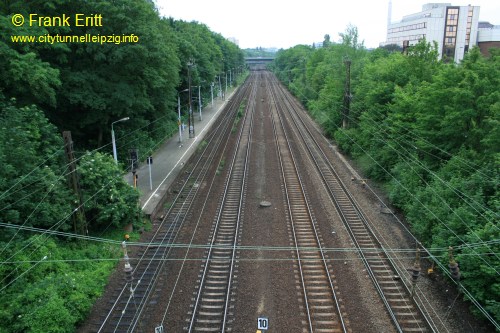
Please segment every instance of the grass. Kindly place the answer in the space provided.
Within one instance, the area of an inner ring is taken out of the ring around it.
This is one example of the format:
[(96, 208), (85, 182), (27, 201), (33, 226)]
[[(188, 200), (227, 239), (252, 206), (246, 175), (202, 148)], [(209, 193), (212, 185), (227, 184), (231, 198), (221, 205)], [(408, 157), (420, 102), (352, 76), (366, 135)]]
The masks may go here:
[(221, 159), (218, 166), (216, 171), (216, 175), (220, 175), (221, 174), (225, 164), (225, 160), (223, 159)]
[(202, 140), (198, 146), (197, 148), (198, 152), (202, 151), (208, 144), (209, 143), (205, 140)]
[(245, 99), (244, 98), (240, 104), (238, 111), (235, 118), (233, 126), (231, 132), (234, 133), (235, 133), (240, 120), (243, 116), (246, 106), (247, 100)]

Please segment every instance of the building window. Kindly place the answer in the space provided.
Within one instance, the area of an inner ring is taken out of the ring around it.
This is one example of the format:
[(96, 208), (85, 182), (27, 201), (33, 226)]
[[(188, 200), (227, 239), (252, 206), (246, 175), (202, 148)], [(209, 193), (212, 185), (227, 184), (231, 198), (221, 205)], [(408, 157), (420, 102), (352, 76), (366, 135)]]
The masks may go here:
[(445, 31), (443, 45), (444, 43), (443, 52), (443, 57), (454, 58), (455, 52), (456, 42), (459, 14), (459, 7), (447, 7), (446, 14), (446, 23), (444, 31)]
[(426, 22), (422, 22), (422, 23), (408, 25), (389, 29), (388, 32), (390, 34), (397, 33), (405, 31), (415, 30), (420, 29), (425, 29), (426, 27)]
[(464, 51), (465, 53), (468, 52), (469, 47), (470, 43), (471, 30), (472, 26), (473, 10), (474, 10), (472, 6), (469, 6), (468, 11), (467, 23), (466, 32), (465, 46)]

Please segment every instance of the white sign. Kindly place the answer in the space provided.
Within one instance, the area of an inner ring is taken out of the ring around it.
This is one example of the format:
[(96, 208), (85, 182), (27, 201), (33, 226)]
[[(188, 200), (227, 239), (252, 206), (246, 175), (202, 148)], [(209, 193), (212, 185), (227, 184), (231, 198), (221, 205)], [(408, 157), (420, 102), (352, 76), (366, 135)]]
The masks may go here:
[(259, 317), (258, 320), (258, 329), (261, 330), (267, 330), (269, 327), (269, 321), (267, 317)]
[(155, 328), (155, 333), (162, 333), (164, 332), (163, 327), (162, 325), (159, 326)]

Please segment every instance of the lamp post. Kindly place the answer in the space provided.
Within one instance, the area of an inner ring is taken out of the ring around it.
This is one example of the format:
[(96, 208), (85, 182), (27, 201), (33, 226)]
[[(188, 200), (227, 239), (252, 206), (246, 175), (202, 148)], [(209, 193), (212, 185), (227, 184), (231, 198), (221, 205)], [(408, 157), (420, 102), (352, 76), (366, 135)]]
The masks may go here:
[(224, 96), (224, 100), (226, 99), (225, 97), (227, 93), (227, 72), (225, 72), (225, 87)]
[(210, 88), (211, 86), (211, 106), (213, 107), (214, 100), (213, 91), (214, 86), (214, 82), (212, 82)]
[(116, 123), (129, 120), (130, 118), (128, 117), (126, 117), (113, 122), (112, 122), (111, 126), (112, 142), (113, 152), (113, 156), (116, 164), (117, 162), (118, 164), (117, 158), (117, 154), (115, 138), (114, 130), (113, 125)]
[(182, 128), (181, 115), (180, 98), (180, 93), (189, 91), (186, 89), (181, 91), (178, 94), (178, 117), (179, 135), (179, 143), (182, 143)]
[(219, 96), (222, 100), (222, 90), (221, 79), (221, 75), (218, 75), (219, 89)]
[(202, 118), (202, 113), (201, 96), (201, 86), (191, 86), (191, 88), (198, 88), (198, 97), (193, 98), (196, 99), (198, 102), (199, 115), (199, 119), (201, 122)]

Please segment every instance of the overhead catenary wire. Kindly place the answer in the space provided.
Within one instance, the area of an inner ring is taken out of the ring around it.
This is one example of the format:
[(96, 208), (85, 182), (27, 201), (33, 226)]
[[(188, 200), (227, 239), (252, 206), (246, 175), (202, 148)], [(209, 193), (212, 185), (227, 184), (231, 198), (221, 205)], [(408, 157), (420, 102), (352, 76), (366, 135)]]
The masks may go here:
[[(110, 261), (119, 262), (123, 261), (123, 257), (112, 257), (110, 258), (95, 258), (73, 259), (48, 259), (44, 260), (44, 263), (71, 263), (94, 262), (103, 262)], [(255, 257), (240, 257), (237, 261), (258, 262), (286, 262), (291, 261), (293, 262), (298, 260), (294, 257), (275, 258), (271, 257), (267, 258), (262, 256), (262, 250), (254, 249), (255, 252), (260, 251)], [(153, 258), (148, 260), (157, 261), (173, 262), (186, 261), (203, 262), (207, 260), (214, 260), (222, 262), (226, 260), (229, 262), (232, 259), (207, 259), (203, 257), (195, 257), (187, 258), (186, 256), (177, 258), (173, 257), (165, 258)], [(345, 263), (362, 261), (363, 259), (359, 257), (343, 258), (336, 257), (327, 259), (328, 261)], [(28, 264), (39, 263), (41, 260), (21, 260), (17, 261), (0, 261), (0, 264), (12, 265), (17, 264)], [(407, 260), (414, 260), (416, 256), (412, 255), (406, 256), (391, 256), (390, 259)], [(444, 254), (439, 256), (423, 256), (422, 259), (426, 259), (441, 258), (446, 259), (448, 255)], [(141, 257), (129, 257), (129, 260), (139, 261)], [(305, 262), (309, 261), (313, 261), (316, 259), (302, 258), (301, 261)], [(279, 250), (290, 253), (291, 249), (287, 250)], [(353, 249), (352, 253), (359, 252), (357, 249)], [(307, 249), (307, 251), (311, 251), (311, 249)], [(328, 253), (328, 250), (323, 252)], [(237, 250), (241, 250), (239, 247)]]
[[(384, 127), (377, 122), (369, 115), (365, 112), (364, 119), (369, 119), (373, 123), (372, 128), (376, 128), (391, 137), (392, 140), (400, 146), (403, 150), (407, 152), (409, 157), (423, 168), (430, 174), (450, 189), (460, 198), (462, 196), (468, 199), (476, 204), (484, 210), (492, 213), (494, 215), (498, 217), (499, 213), (494, 212), (481, 204), (476, 202), (474, 199), (469, 197), (468, 195), (457, 189), (444, 180), (437, 174), (417, 159), (411, 157), (411, 153), (404, 146), (400, 141), (401, 141), (390, 135)], [(376, 135), (380, 138), (381, 142), (387, 145), (399, 155), (403, 156), (400, 151), (390, 145), (388, 141), (383, 139), (379, 131), (375, 131)], [(468, 205), (484, 218), (486, 218), (482, 213), (478, 211), (474, 205), (470, 204), (469, 201), (463, 200)], [(414, 142), (405, 141), (403, 142), (414, 147)], [(350, 118), (351, 121), (356, 122), (356, 119)]]
[[(391, 124), (400, 129), (404, 129), (407, 133), (401, 134), (407, 137), (411, 132), (412, 137), (417, 138), (421, 142), (425, 143), (426, 145), (435, 149), (450, 157), (453, 157), (458, 160), (466, 166), (471, 170), (476, 171), (486, 178), (491, 179), (489, 175), (485, 174), (479, 169), (478, 171), (479, 165), (475, 164), (470, 161), (465, 160), (459, 156), (453, 155), (442, 148), (436, 145), (415, 133), (410, 129), (396, 123)], [(304, 101), (311, 101), (309, 98), (299, 91), (293, 91), (299, 94)], [(440, 157), (428, 152), (424, 150), (421, 151), (443, 161), (448, 161)], [(343, 104), (340, 102), (333, 101), (333, 104), (340, 108)], [(381, 111), (375, 109), (370, 111), (372, 111), (377, 113), (385, 117), (386, 116), (381, 114)], [(357, 113), (365, 111), (363, 110), (357, 109)], [(292, 71), (294, 69), (283, 71), (284, 72)], [(303, 83), (307, 86), (307, 82)], [(341, 67), (341, 64), (337, 68)], [(354, 104), (354, 109), (356, 106)]]
[[(356, 145), (360, 148), (361, 148), (363, 152), (379, 165), (381, 167), (382, 167), (374, 158), (363, 149), (361, 145), (360, 145), (353, 139), (347, 134), (345, 130), (339, 127), (339, 131), (340, 130)], [(391, 173), (384, 169), (384, 173), (385, 172), (398, 182), (401, 186), (401, 184), (398, 179), (391, 174)], [(405, 188), (406, 192), (407, 190), (411, 196), (415, 198), (416, 197)], [(306, 96), (301, 95), (307, 100)], [(351, 122), (352, 121), (355, 119), (350, 118)], [(424, 206), (423, 203), (419, 202), (420, 204)], [(374, 193), (374, 192), (372, 189), (371, 191)], [(469, 228), (468, 224), (467, 227)]]
[[(84, 241), (88, 241), (106, 243), (113, 245), (120, 245), (123, 241), (99, 237), (82, 235), (74, 233), (46, 229), (27, 226), (22, 226), (0, 222), (0, 227), (44, 234), (61, 237), (72, 238)], [(196, 244), (170, 243), (168, 244), (152, 242), (141, 242), (127, 241), (127, 247), (168, 247), (179, 248), (206, 249), (208, 245), (202, 244)], [(276, 251), (289, 251), (295, 249), (294, 247), (260, 246), (238, 246), (238, 250)], [(456, 246), (453, 250), (470, 249), (468, 248), (482, 247), (486, 244), (493, 245), (500, 245), (500, 239), (485, 242), (475, 243), (469, 243)], [(364, 251), (374, 251), (378, 250), (390, 253), (399, 253), (403, 252), (412, 253), (416, 250), (413, 248), (360, 248)], [(331, 252), (358, 252), (358, 248), (337, 248), (323, 247), (324, 251)], [(426, 252), (433, 253), (447, 252), (448, 248), (446, 246), (441, 248), (425, 248)], [(494, 252), (486, 252), (480, 254), (484, 256), (499, 254)], [(475, 254), (468, 253), (460, 254), (461, 256), (474, 256)], [(319, 250), (315, 248), (305, 247), (301, 250)], [(224, 248), (222, 245), (220, 248)]]
[[(38, 261), (32, 266), (28, 269), (23, 272), (4, 286), (0, 289), (0, 293), (1, 292), (7, 288), (12, 284), (30, 271), (34, 269), (39, 264), (47, 259), (47, 256), (45, 256), (40, 260)], [(1, 281), (3, 282), (5, 279)]]
[(50, 160), (60, 153), (65, 151), (62, 147), (61, 149), (56, 150), (53, 154), (48, 157), (29, 172), (21, 177), (10, 187), (6, 190), (0, 194), (0, 199), (2, 199), (14, 188), (19, 184), (27, 177), (43, 166)]
[[(473, 231), (471, 227), (463, 220), (461, 216), (457, 214), (456, 210), (451, 207), (444, 198), (443, 198), (437, 193), (433, 187), (429, 186), (429, 187), (439, 199), (441, 199), (444, 204), (467, 228), (478, 240), (482, 241), (482, 240), (477, 233)], [(412, 161), (419, 165), (441, 181), (451, 188), (449, 185), (432, 171), (425, 166), (419, 161), (413, 158), (412, 157)], [(429, 185), (429, 183), (419, 175), (419, 173), (414, 170), (413, 165), (409, 163), (406, 159), (407, 157), (403, 155), (404, 159), (403, 160), (410, 168), (421, 180), (425, 184)], [(401, 155), (400, 151), (395, 148), (387, 141), (382, 139), (383, 140), (379, 140), (384, 143), (384, 145), (392, 149), (396, 154)], [(402, 149), (408, 153), (408, 156), (412, 156), (407, 150), (407, 149), (400, 144), (401, 149)], [(477, 213), (484, 217), (481, 213), (476, 210), (473, 206), (471, 206)], [(452, 188), (453, 192), (457, 189)], [(495, 225), (494, 227), (498, 229)]]
[[(16, 193), (20, 190), (30, 186), (45, 177), (33, 180), (30, 184), (27, 184), (13, 192), (11, 192), (13, 188), (20, 184), (24, 179), (45, 165), (48, 161), (52, 159), (58, 154), (64, 152), (64, 147), (57, 150), (52, 155), (48, 157), (41, 163), (35, 167), (28, 173), (20, 177), (18, 181), (9, 188), (0, 194), (0, 199), (4, 199), (7, 195), (11, 195)], [(117, 141), (124, 139), (143, 129), (148, 127), (155, 123), (160, 121), (169, 115), (164, 115), (154, 120), (149, 122), (143, 126), (127, 133), (117, 138)], [(80, 161), (85, 155), (95, 153), (108, 147), (113, 143), (109, 142), (99, 147), (89, 151), (87, 151), (76, 158), (73, 163)], [(60, 168), (65, 170), (69, 167), (70, 163), (66, 163), (65, 165), (60, 166)], [(153, 131), (159, 130), (162, 128), (158, 128)], [(164, 140), (164, 137), (158, 141)], [(67, 176), (71, 173), (64, 175)]]
[[(412, 197), (430, 214), (439, 221), (458, 239), (464, 244), (468, 243), (461, 237), (447, 224), (443, 221), (428, 207), (423, 203), (405, 186), (391, 173), (387, 170), (376, 160), (360, 145), (341, 129), (339, 128), (352, 142), (356, 145), (385, 172), (391, 177)], [(488, 262), (483, 258), (479, 257), (483, 262), (491, 268), (498, 274), (500, 273), (496, 269)], [(473, 248), (472, 251), (475, 252)]]
[[(359, 147), (363, 150), (363, 152), (373, 160), (376, 162), (374, 158), (369, 154), (356, 142), (346, 133), (345, 134), (345, 130), (339, 128), (339, 130), (343, 131), (344, 134), (353, 142)], [(396, 179), (395, 177), (386, 170), (384, 169), (385, 172), (395, 179)], [(415, 196), (411, 193), (409, 193), (411, 196), (415, 198)], [(376, 193), (371, 189), (369, 190), (373, 193)], [(380, 202), (382, 202), (383, 204), (383, 202), (379, 197)], [(441, 221), (439, 218), (437, 219), (444, 223), (445, 222)], [(377, 163), (381, 168), (380, 164)], [(469, 228), (470, 228), (468, 225), (466, 226)], [(409, 191), (405, 188), (405, 190)], [(411, 236), (415, 238), (413, 235)], [(408, 230), (407, 230), (408, 232), (410, 231)], [(450, 231), (454, 232), (451, 230), (450, 230)], [(488, 265), (490, 264), (488, 263), (487, 263)], [(423, 205), (422, 202), (421, 204)], [(395, 216), (394, 213), (393, 215)], [(480, 237), (479, 239), (481, 240)], [(384, 204), (385, 206), (385, 203)], [(455, 234), (456, 236), (456, 233)], [(483, 260), (484, 262), (484, 259)]]
[[(403, 273), (402, 268), (406, 265), (399, 260), (396, 260), (389, 255), (384, 251), (382, 251), (385, 257), (390, 261), (392, 266), (395, 270), (397, 275), (402, 278), (401, 282), (407, 287), (406, 277), (405, 279), (406, 274)], [(371, 221), (365, 217), (363, 219), (365, 222), (366, 227), (370, 230), (379, 245), (383, 245), (379, 238), (381, 236), (384, 243), (390, 248), (389, 244), (378, 230), (375, 224), (371, 223)], [(321, 154), (326, 161), (328, 159), (324, 153), (322, 149), (313, 137), (305, 123), (304, 119), (300, 116), (298, 112), (294, 112), (298, 117), (299, 121), (293, 123), (302, 123), (305, 127), (305, 131), (299, 131), (302, 132), (310, 133), (312, 140), (318, 148)], [(296, 111), (297, 106), (297, 102), (293, 99), (289, 99), (291, 108)], [(358, 208), (359, 206), (353, 196), (351, 199)], [(333, 166), (332, 166), (327, 163), (334, 174), (335, 172)], [(375, 229), (379, 234), (379, 236), (376, 236), (372, 229)], [(431, 319), (429, 317), (428, 322), (432, 328), (434, 324), (430, 324)], [(364, 251), (360, 251), (359, 254), (362, 258)], [(400, 294), (400, 298), (404, 299), (403, 294)], [(398, 265), (393, 264), (397, 261)], [(417, 307), (420, 308), (420, 305), (417, 304)], [(346, 187), (343, 184), (342, 187)], [(399, 331), (399, 327), (397, 324), (398, 329)], [(384, 246), (381, 247), (384, 248)]]
[[(58, 228), (65, 222), (75, 213), (76, 213), (78, 209), (86, 204), (91, 200), (99, 193), (109, 186), (110, 183), (117, 180), (111, 179), (108, 183), (103, 186), (97, 191), (83, 202), (82, 205), (73, 210), (62, 218), (48, 229), (42, 232), (33, 239), (32, 239), (25, 245), (20, 249), (10, 256), (6, 261), (10, 260), (28, 247), (43, 236), (46, 235), (55, 228)], [(8, 274), (6, 274), (0, 283), (2, 283), (14, 273), (14, 269)], [(34, 248), (29, 255), (33, 255), (42, 245), (41, 244)]]
[[(492, 317), (488, 314), (483, 311), (486, 311), (482, 307), (477, 300), (474, 299), (474, 304), (479, 307), (491, 322)], [(395, 214), (391, 212), (393, 216), (397, 219), (399, 223), (405, 227), (405, 228), (414, 239), (416, 239), (408, 229), (404, 225)], [(367, 154), (367, 152), (354, 140), (348, 135), (346, 135), (352, 142), (362, 149), (365, 154)], [(379, 200), (385, 207), (385, 204), (377, 194), (372, 190), (374, 189), (369, 188), (370, 190)], [(395, 177), (384, 168), (383, 169), (385, 173), (386, 171), (386, 173), (397, 181), (398, 181)], [(486, 244), (491, 244), (488, 241), (480, 243), (480, 247)], [(465, 243), (462, 239), (462, 247), (468, 247), (466, 241)], [(379, 163), (371, 156), (368, 156), (376, 163), (381, 167)], [(434, 257), (433, 256), (433, 260), (438, 262), (439, 265), (443, 265)], [(473, 297), (469, 292), (469, 297), (473, 299)], [(411, 196), (415, 198), (411, 192), (410, 194)], [(425, 208), (426, 206), (424, 205), (420, 202)], [(497, 325), (496, 322), (492, 321)], [(406, 188), (404, 189), (408, 191)], [(424, 247), (425, 251), (428, 251), (425, 249)], [(474, 254), (477, 255), (479, 254)]]
[[(34, 172), (57, 154), (65, 149), (60, 149), (53, 154), (42, 163), (31, 171), (31, 172), (24, 176), (8, 190), (1, 194), (4, 198), (7, 192), (19, 184), (30, 174)], [(66, 173), (69, 163), (64, 166), (65, 170), (62, 175), (56, 177), (55, 181), (59, 181), (68, 176), (73, 172), (78, 172), (78, 170), (85, 166), (90, 165), (93, 161), (91, 160), (84, 164), (78, 164), (76, 168), (72, 171)], [(37, 204), (33, 210), (24, 221), (21, 225), (25, 225), (29, 220), (31, 216), (35, 213), (37, 208), (42, 204), (44, 200), (54, 189), (54, 184), (52, 184), (50, 188), (42, 198)], [(0, 207), (0, 211), (7, 209), (13, 206), (17, 203), (30, 197), (36, 194), (42, 190), (42, 188), (38, 188), (37, 190), (31, 192), (25, 196), (1, 208)], [(102, 149), (110, 144), (109, 142), (108, 144), (103, 146), (96, 149), (91, 152), (87, 152), (75, 160), (75, 162), (81, 160), (85, 156)], [(14, 238), (17, 237), (17, 233), (15, 233), (0, 252), (0, 256), (11, 243)], [(12, 194), (16, 193), (20, 190), (30, 186), (41, 180), (41, 178), (34, 181), (11, 193)], [(157, 119), (134, 131), (132, 133), (146, 127), (155, 122), (166, 116), (166, 115), (158, 119)], [(160, 143), (164, 141), (166, 137), (160, 139)], [(126, 136), (131, 134), (129, 132)]]
[[(403, 155), (404, 159), (403, 160), (410, 168), (421, 180), (425, 184), (429, 185), (429, 183), (424, 179), (414, 170), (413, 165), (408, 162), (406, 158), (410, 159), (437, 178), (448, 187), (461, 199), (463, 198), (458, 195), (457, 191), (463, 196), (468, 197), (464, 194), (451, 186), (432, 171), (416, 159), (412, 158), (410, 152), (402, 145), (398, 143), (402, 150), (406, 151), (409, 157)], [(469, 225), (463, 220), (461, 216), (457, 214), (456, 210), (451, 207), (444, 198), (442, 198), (440, 194), (436, 192), (433, 187), (429, 186), (429, 187), (435, 194), (445, 205), (466, 227), (478, 240), (482, 241), (482, 240), (477, 233), (473, 231)], [(392, 146), (388, 141), (381, 139), (376, 139), (379, 140), (399, 155), (402, 155), (401, 151)], [(479, 212), (476, 208), (471, 205), (468, 205), (484, 218), (488, 220), (484, 215)], [(493, 224), (493, 228), (499, 229), (498, 227)], [(469, 203), (465, 200), (462, 200), (467, 204)], [(444, 222), (438, 218), (443, 224)], [(381, 130), (385, 132), (382, 128)]]

